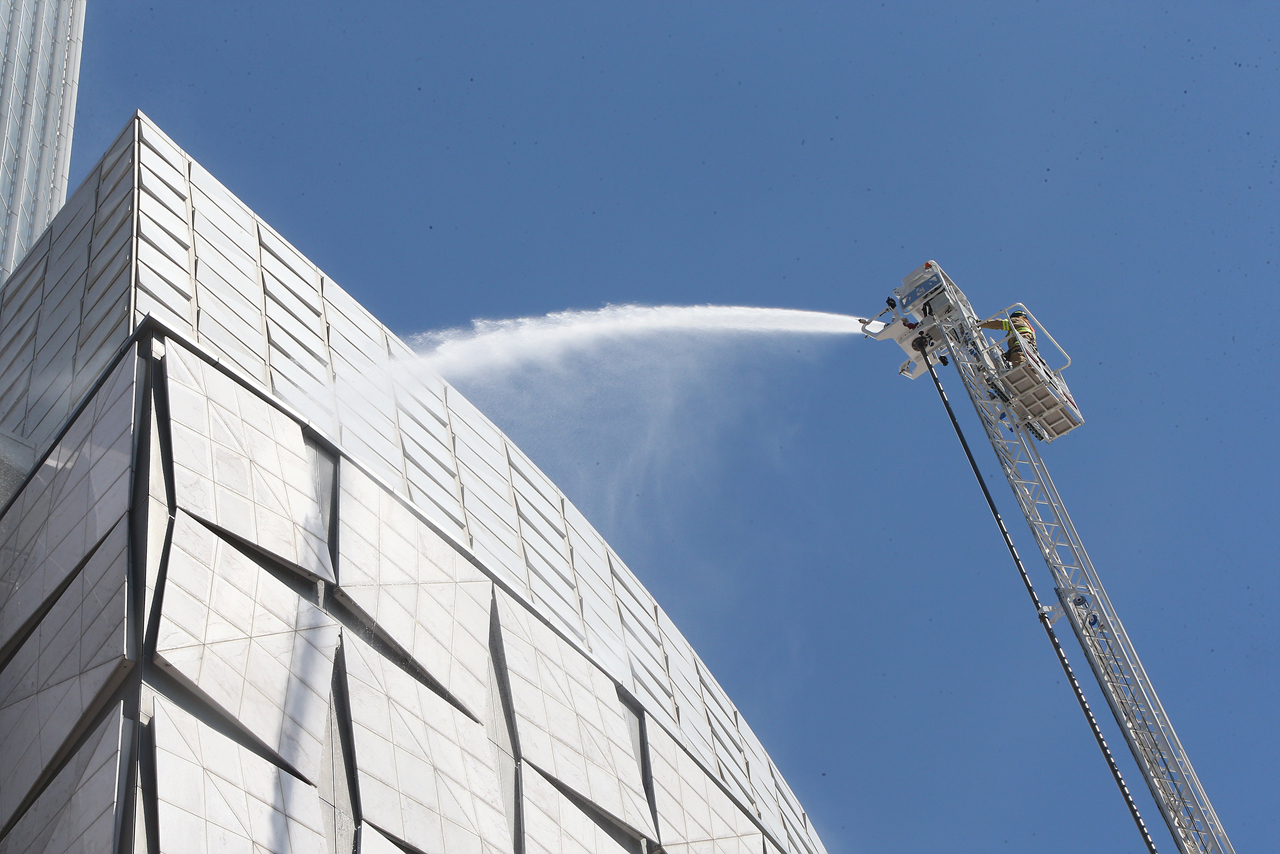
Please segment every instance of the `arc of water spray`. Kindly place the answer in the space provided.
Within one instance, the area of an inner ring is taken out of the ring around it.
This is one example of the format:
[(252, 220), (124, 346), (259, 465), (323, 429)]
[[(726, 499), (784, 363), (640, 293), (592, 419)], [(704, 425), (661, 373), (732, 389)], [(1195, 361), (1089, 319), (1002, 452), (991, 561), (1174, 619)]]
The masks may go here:
[(430, 369), (443, 376), (514, 367), (526, 363), (554, 363), (567, 354), (602, 342), (668, 332), (759, 334), (765, 333), (854, 334), (863, 331), (864, 320), (848, 315), (801, 310), (734, 306), (668, 306), (612, 305), (598, 310), (556, 312), (540, 317), (473, 321), (473, 327), (418, 334), (411, 339)]

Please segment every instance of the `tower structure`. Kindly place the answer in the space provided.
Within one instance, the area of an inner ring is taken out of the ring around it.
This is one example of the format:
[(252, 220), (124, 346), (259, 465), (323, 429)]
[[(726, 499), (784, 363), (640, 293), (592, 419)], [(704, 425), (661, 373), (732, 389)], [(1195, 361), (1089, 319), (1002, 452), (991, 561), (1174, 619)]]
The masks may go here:
[(2, 150), (0, 154), (0, 202), (3, 206), (4, 222), (0, 245), (0, 281), (6, 278), (66, 199), (86, 0), (6, 0), (0, 7), (0, 43), (4, 50), (0, 81), (0, 120), (4, 121)]
[(449, 852), (692, 852), (824, 854), (806, 814), (731, 701), (640, 581), (537, 467), (451, 386), (414, 368), (410, 350), (139, 113), (130, 123), (0, 290), (0, 425), (14, 450), (0, 510), (0, 854), (73, 851)]

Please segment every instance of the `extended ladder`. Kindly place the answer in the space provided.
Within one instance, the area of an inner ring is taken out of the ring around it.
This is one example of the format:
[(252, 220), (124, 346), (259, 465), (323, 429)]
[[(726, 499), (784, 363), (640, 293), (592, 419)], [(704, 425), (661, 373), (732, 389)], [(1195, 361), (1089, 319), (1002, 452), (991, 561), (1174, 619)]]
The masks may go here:
[(936, 362), (943, 351), (953, 360), (1023, 514), (1052, 575), (1060, 605), (1080, 643), (1178, 848), (1185, 854), (1235, 854), (1081, 541), (1028, 429), (1010, 404), (998, 376), (1001, 370), (1000, 350), (982, 334), (971, 305), (951, 280), (932, 261), (903, 282), (918, 281), (936, 271), (940, 283), (902, 308), (920, 318), (917, 336), (924, 336), (925, 358)]

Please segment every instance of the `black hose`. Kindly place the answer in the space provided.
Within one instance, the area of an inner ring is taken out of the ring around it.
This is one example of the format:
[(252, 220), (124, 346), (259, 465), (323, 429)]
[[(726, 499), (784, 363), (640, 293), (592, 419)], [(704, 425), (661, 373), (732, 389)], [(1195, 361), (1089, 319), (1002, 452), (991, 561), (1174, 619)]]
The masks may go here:
[(1089, 726), (1150, 854), (1157, 854), (1157, 850), (1098, 724), (1054, 630), (1048, 612), (1043, 608), (977, 464), (926, 350), (927, 340), (922, 336), (912, 344), (920, 352), (975, 476), (981, 488), (987, 504), (1036, 610), (1039, 620), (1049, 639), (1063, 671), (1088, 722)]

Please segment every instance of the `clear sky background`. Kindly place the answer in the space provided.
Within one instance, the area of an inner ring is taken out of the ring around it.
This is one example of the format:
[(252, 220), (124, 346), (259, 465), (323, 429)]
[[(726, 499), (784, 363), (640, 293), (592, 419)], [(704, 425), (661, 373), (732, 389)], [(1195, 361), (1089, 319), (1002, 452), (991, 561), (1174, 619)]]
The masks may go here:
[[(1278, 698), (1276, 360), (1280, 14), (1272, 3), (577, 2), (171, 3), (89, 0), (74, 146), (73, 188), (137, 107), (397, 333), (614, 303), (756, 305), (868, 314), (923, 260), (936, 258), (984, 314), (1023, 300), (1075, 358), (1067, 376), (1088, 424), (1043, 452), (1085, 543), (1237, 850), (1271, 851), (1280, 832)], [(459, 383), (578, 504), (661, 602), (730, 694), (798, 795), (830, 852), (1138, 851), (1142, 845), (1058, 668), (931, 386), (895, 377), (902, 353), (890, 343), (798, 338), (627, 341), (547, 367)], [(951, 369), (942, 371), (1043, 599), (1053, 586)], [(1175, 851), (1073, 639), (1067, 648), (1162, 851)]]

